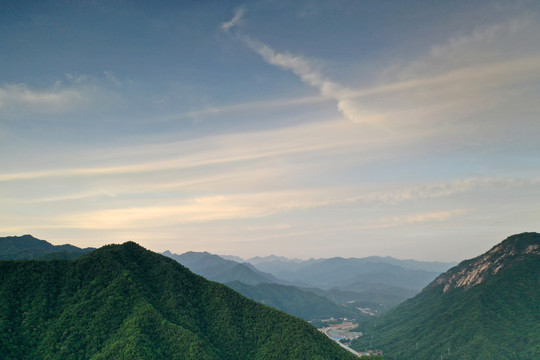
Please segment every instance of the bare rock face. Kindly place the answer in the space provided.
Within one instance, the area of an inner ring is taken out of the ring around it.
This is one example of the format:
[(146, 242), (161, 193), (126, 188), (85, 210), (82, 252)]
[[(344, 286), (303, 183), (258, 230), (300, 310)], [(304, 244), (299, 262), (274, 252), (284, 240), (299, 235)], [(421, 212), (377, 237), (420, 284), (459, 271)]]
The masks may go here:
[(531, 255), (540, 254), (540, 234), (536, 233), (523, 233), (508, 238), (484, 254), (472, 259), (464, 261), (440, 276), (429, 285), (429, 287), (441, 287), (443, 294), (455, 288), (470, 288), (483, 282), (490, 277), (498, 273), (502, 268), (518, 262)]

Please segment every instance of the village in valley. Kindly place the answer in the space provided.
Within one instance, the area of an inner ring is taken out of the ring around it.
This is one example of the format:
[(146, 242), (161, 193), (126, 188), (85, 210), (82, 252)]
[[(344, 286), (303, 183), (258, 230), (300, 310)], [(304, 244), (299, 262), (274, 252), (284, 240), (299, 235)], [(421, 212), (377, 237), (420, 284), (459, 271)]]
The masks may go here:
[(350, 347), (351, 341), (357, 339), (363, 335), (362, 332), (354, 331), (358, 328), (358, 324), (354, 322), (354, 319), (350, 320), (346, 318), (340, 319), (329, 318), (331, 319), (322, 320), (321, 322), (323, 325), (317, 329), (336, 342), (342, 347), (352, 353), (358, 356), (371, 355), (372, 352), (361, 353), (354, 350)]

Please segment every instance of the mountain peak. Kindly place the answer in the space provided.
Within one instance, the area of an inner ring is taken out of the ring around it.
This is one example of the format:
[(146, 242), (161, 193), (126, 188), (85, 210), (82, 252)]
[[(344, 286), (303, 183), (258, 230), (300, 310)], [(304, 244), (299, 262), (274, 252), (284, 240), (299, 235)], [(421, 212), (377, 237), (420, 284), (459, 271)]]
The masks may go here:
[(483, 282), (492, 276), (498, 273), (501, 269), (512, 265), (531, 255), (540, 254), (540, 234), (536, 233), (523, 233), (515, 235), (509, 237), (482, 255), (472, 259), (464, 261), (447, 272), (439, 276), (430, 286), (442, 286), (444, 294), (454, 288), (470, 288)]

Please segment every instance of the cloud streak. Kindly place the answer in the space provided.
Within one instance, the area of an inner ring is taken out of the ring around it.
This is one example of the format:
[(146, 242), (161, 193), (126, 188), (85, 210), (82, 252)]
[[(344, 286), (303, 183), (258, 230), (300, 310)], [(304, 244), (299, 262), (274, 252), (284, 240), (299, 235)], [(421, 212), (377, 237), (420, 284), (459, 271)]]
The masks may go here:
[[(540, 29), (537, 22), (528, 17), (509, 20), (495, 25), (479, 27), (470, 34), (450, 39), (446, 42), (432, 46), (428, 53), (405, 65), (391, 70), (382, 71), (384, 83), (363, 89), (344, 86), (326, 77), (314, 63), (301, 56), (286, 52), (278, 52), (270, 46), (238, 31), (237, 36), (247, 47), (260, 56), (267, 63), (293, 73), (304, 83), (318, 90), (322, 99), (335, 101), (339, 112), (347, 119), (355, 123), (365, 123), (390, 129), (393, 125), (401, 132), (405, 124), (426, 123), (430, 120), (440, 121), (449, 118), (448, 114), (453, 114), (453, 124), (458, 124), (460, 118), (485, 109), (506, 96), (505, 92), (516, 92), (516, 82), (521, 83), (528, 81), (524, 76), (540, 78), (540, 49), (538, 45)], [(231, 23), (237, 20), (236, 14)]]
[(82, 93), (75, 89), (61, 89), (55, 88), (47, 90), (38, 90), (32, 89), (24, 84), (6, 84), (0, 87), (0, 112), (4, 111), (28, 109), (38, 110), (42, 112), (51, 113), (61, 113), (75, 108), (84, 101), (84, 97)]
[[(321, 72), (317, 70), (306, 60), (299, 56), (288, 53), (280, 53), (276, 51), (269, 46), (248, 36), (243, 35), (239, 35), (239, 37), (249, 49), (260, 55), (266, 62), (270, 64), (292, 72), (296, 75), (306, 84), (317, 89), (324, 98), (337, 101), (337, 107), (344, 117), (354, 122), (363, 122), (376, 120), (375, 116), (363, 112), (348, 100), (344, 95), (351, 90), (337, 83), (326, 78)], [(221, 24), (221, 29), (226, 32), (239, 23), (245, 14), (245, 10), (241, 7), (235, 13), (231, 20)]]
[(228, 31), (232, 28), (238, 25), (241, 21), (245, 13), (245, 9), (241, 7), (235, 11), (235, 12), (232, 19), (229, 21), (225, 22), (221, 24), (221, 28), (222, 30), (227, 32)]
[(361, 110), (352, 103), (348, 95), (352, 90), (328, 79), (319, 72), (306, 60), (299, 56), (288, 53), (279, 53), (267, 45), (251, 38), (247, 36), (241, 37), (249, 48), (258, 54), (268, 63), (293, 72), (296, 75), (306, 84), (317, 89), (324, 98), (337, 101), (337, 107), (344, 117), (356, 123), (377, 121), (378, 117)]

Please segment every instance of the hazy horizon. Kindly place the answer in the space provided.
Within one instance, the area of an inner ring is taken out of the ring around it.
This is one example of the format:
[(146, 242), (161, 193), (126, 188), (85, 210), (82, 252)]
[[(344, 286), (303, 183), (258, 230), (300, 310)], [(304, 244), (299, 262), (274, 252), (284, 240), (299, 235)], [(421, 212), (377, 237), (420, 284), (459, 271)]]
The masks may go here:
[(117, 3), (99, 0), (69, 3), (58, 1), (0, 3), (0, 236), (31, 234), (54, 244), (69, 243), (82, 248), (132, 240), (153, 251), (203, 251), (247, 257), (271, 255), (302, 258), (388, 256), (426, 261), (459, 261), (479, 255), (512, 234), (538, 231), (540, 188), (540, 3), (532, 1), (389, 1), (354, 1), (168, 2), (128, 1)]

